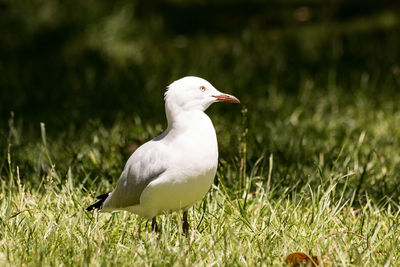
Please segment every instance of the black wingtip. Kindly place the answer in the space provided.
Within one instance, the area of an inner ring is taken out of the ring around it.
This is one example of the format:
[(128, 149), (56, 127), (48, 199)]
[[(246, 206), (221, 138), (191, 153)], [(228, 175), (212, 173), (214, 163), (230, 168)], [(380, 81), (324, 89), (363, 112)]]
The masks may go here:
[(94, 209), (101, 209), (104, 202), (107, 198), (109, 196), (110, 192), (108, 193), (107, 193), (97, 196), (96, 199), (100, 200), (86, 208), (86, 211), (92, 211)]
[(95, 197), (97, 198), (95, 199), (104, 200), (110, 195), (110, 192), (103, 194)]

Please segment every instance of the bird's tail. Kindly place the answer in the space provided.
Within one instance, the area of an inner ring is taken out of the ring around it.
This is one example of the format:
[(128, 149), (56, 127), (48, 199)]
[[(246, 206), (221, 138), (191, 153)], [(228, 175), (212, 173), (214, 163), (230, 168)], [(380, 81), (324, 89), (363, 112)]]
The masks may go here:
[(90, 211), (94, 209), (101, 209), (104, 202), (110, 194), (110, 192), (103, 194), (96, 197), (99, 201), (98, 201), (95, 203), (86, 208), (86, 211)]

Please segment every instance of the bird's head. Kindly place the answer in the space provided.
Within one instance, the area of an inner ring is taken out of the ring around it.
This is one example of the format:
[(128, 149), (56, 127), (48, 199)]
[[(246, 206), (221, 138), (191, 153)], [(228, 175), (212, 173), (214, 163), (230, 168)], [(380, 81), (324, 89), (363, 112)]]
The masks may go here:
[(240, 101), (235, 97), (231, 95), (219, 92), (216, 88), (207, 81), (201, 78), (192, 76), (188, 76), (180, 79), (176, 81), (169, 85), (167, 90), (165, 94), (165, 99), (167, 111), (183, 111), (198, 110), (205, 111), (212, 103), (219, 102), (240, 103)]

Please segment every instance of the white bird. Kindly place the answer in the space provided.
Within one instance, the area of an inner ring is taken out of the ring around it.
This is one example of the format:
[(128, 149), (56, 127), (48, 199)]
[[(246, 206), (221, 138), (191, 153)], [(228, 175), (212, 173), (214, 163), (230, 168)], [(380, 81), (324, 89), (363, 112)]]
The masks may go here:
[(212, 184), (216, 173), (218, 162), (218, 145), (215, 130), (210, 118), (203, 112), (213, 103), (222, 101), (232, 103), (241, 103), (236, 97), (219, 92), (207, 81), (198, 77), (189, 76), (180, 79), (169, 85), (165, 95), (165, 109), (168, 122), (168, 127), (162, 134), (139, 147), (129, 158), (115, 188), (112, 192), (98, 196), (99, 201), (88, 207), (87, 211), (98, 209), (104, 211), (125, 210), (147, 218), (152, 219), (152, 230), (158, 231), (156, 216), (165, 213), (183, 209), (183, 232), (188, 236), (189, 225), (187, 219), (187, 210), (196, 202), (202, 199)]

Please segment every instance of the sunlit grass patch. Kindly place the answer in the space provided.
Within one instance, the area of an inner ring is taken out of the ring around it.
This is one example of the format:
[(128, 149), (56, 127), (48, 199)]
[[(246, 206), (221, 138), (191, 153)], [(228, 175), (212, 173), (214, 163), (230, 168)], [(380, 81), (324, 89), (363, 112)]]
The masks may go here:
[[(110, 213), (87, 213), (83, 208), (93, 200), (83, 188), (75, 184), (67, 177), (62, 177), (61, 181), (46, 181), (41, 192), (17, 184), (10, 186), (3, 180), (1, 200), (1, 260), (4, 264), (17, 265), (57, 265), (61, 264), (72, 265), (132, 264), (143, 265), (214, 265), (282, 265), (286, 256), (293, 252), (300, 251), (307, 253), (313, 253), (329, 264), (350, 265), (368, 264), (372, 266), (386, 262), (398, 263), (399, 207), (390, 203), (379, 206), (370, 201), (355, 209), (348, 200), (334, 197), (335, 181), (325, 187), (312, 188), (306, 185), (297, 192), (289, 188), (278, 197), (266, 189), (262, 181), (258, 180), (250, 192), (244, 192), (241, 198), (230, 197), (222, 186), (213, 187), (202, 203), (198, 203), (190, 212), (190, 238), (186, 239), (181, 230), (181, 215), (177, 213), (160, 217), (161, 234), (152, 233), (150, 225), (145, 219), (124, 212)], [(352, 235), (328, 235), (343, 231), (351, 231), (364, 235), (366, 239), (359, 238)]]
[(211, 112), (217, 130), (221, 154), (217, 176), (214, 185), (202, 201), (196, 204), (189, 212), (190, 238), (186, 239), (181, 229), (182, 213), (159, 216), (160, 235), (153, 233), (147, 220), (125, 212), (108, 213), (86, 212), (85, 208), (92, 203), (96, 195), (112, 190), (126, 160), (136, 147), (161, 131), (161, 125), (150, 126), (138, 117), (118, 118), (109, 128), (98, 121), (92, 121), (78, 133), (72, 131), (55, 136), (42, 124), (37, 130), (42, 138), (31, 137), (10, 119), (6, 145), (2, 147), (5, 161), (1, 165), (0, 222), (0, 265), (50, 266), (57, 265), (145, 265), (203, 266), (207, 265), (282, 266), (289, 255), (297, 252), (330, 265), (355, 266), (398, 265), (400, 254), (398, 245), (399, 227), (399, 135), (397, 135), (400, 115), (392, 100), (380, 100), (376, 103), (364, 95), (359, 96), (356, 102), (349, 104), (346, 97), (331, 91), (323, 95), (316, 93), (309, 99), (310, 92), (304, 91), (295, 98), (278, 92), (267, 100), (265, 113), (261, 117), (254, 106), (244, 108), (234, 124), (216, 112)]

